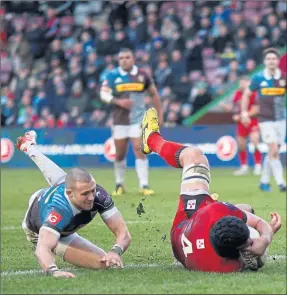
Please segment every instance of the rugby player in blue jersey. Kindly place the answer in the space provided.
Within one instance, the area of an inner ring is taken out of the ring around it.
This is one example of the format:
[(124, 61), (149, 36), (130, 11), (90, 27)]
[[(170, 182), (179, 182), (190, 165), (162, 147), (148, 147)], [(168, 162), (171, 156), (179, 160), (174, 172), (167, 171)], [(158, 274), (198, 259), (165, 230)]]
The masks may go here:
[(263, 52), (265, 69), (261, 72), (255, 75), (252, 79), (251, 84), (244, 93), (242, 99), (242, 106), (241, 119), (242, 123), (248, 125), (250, 121), (248, 110), (249, 100), (253, 91), (258, 91), (258, 102), (260, 109), (258, 116), (260, 132), (263, 142), (268, 145), (268, 152), (263, 162), (263, 167), (260, 184), (260, 189), (264, 191), (270, 191), (270, 177), (272, 173), (281, 193), (286, 191), (286, 186), (283, 174), (283, 167), (279, 157), (280, 146), (285, 143), (286, 133), (286, 78), (279, 68), (279, 63), (280, 55), (277, 49), (273, 48), (268, 48)]
[[(55, 277), (74, 277), (74, 274), (64, 271), (58, 269), (55, 263), (55, 255), (59, 256), (65, 261), (73, 265), (85, 268), (96, 269), (103, 269), (111, 267), (123, 267), (121, 256), (128, 247), (131, 242), (131, 237), (123, 217), (114, 205), (113, 200), (104, 188), (97, 184), (92, 175), (86, 170), (79, 168), (74, 168), (70, 172), (66, 173), (52, 161), (39, 151), (36, 144), (36, 135), (35, 131), (27, 131), (24, 136), (18, 138), (16, 146), (33, 160), (42, 172), (50, 187), (40, 189), (32, 195), (29, 201), (29, 206), (22, 224), (28, 240), (34, 244), (36, 259), (44, 272)], [(76, 233), (79, 229), (91, 222), (98, 212), (107, 226), (115, 236), (115, 244), (107, 253), (102, 249), (91, 242), (85, 239)]]
[(145, 155), (141, 152), (140, 145), (141, 131), (140, 124), (145, 111), (145, 93), (148, 93), (159, 115), (159, 119), (161, 124), (163, 115), (161, 107), (160, 98), (156, 87), (152, 79), (143, 68), (140, 68), (135, 65), (135, 58), (133, 52), (127, 48), (121, 50), (118, 55), (119, 67), (109, 72), (106, 79), (103, 83), (100, 93), (101, 99), (105, 103), (113, 105), (113, 136), (116, 152), (116, 157), (114, 165), (116, 188), (112, 195), (121, 195), (125, 193), (124, 182), (124, 177), (126, 165), (126, 157), (129, 141), (132, 143), (133, 149), (135, 156), (135, 166), (139, 181), (140, 193), (146, 196), (153, 195), (154, 191), (149, 187), (148, 170), (148, 160)]

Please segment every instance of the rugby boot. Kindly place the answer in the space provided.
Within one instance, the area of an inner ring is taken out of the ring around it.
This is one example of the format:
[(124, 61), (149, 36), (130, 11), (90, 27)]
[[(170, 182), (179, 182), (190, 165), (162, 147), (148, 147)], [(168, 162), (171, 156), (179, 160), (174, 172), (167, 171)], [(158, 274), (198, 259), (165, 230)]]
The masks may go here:
[(143, 195), (146, 196), (154, 195), (154, 191), (148, 186), (143, 186), (140, 190), (139, 192)]
[(280, 185), (279, 186), (279, 191), (282, 192), (286, 192), (286, 185), (282, 184)]
[(35, 131), (34, 130), (30, 130), (25, 133), (24, 136), (19, 137), (17, 138), (16, 147), (20, 150), (26, 153), (31, 145), (36, 145), (36, 141), (37, 135)]
[(267, 183), (260, 183), (259, 188), (261, 191), (267, 192), (271, 192), (271, 187), (269, 183), (265, 184)]
[(246, 165), (241, 166), (237, 171), (236, 169), (233, 173), (234, 176), (240, 176), (248, 174), (248, 166)]
[(123, 184), (117, 184), (116, 187), (115, 191), (112, 193), (112, 196), (118, 196), (123, 195), (125, 194), (125, 190)]
[(147, 110), (144, 115), (141, 126), (142, 130), (141, 145), (141, 149), (144, 154), (149, 154), (153, 151), (148, 147), (147, 141), (150, 135), (156, 132), (160, 133), (158, 121), (158, 115), (156, 109), (152, 107)]

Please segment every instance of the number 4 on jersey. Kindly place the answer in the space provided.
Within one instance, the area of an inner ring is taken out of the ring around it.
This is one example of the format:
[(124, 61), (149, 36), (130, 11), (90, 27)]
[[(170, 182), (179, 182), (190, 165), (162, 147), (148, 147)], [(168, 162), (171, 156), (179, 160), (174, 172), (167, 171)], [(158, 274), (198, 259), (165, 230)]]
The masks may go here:
[(186, 237), (183, 232), (181, 239), (182, 249), (185, 255), (186, 258), (188, 256), (186, 255), (193, 253), (193, 249), (192, 244)]

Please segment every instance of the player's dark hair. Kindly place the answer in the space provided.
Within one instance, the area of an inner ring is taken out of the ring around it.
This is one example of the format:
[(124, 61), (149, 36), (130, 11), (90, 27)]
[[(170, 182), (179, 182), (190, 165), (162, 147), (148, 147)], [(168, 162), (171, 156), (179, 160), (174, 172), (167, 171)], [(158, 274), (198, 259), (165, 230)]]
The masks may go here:
[(234, 259), (239, 259), (239, 251), (237, 248), (245, 244), (249, 237), (249, 229), (244, 221), (234, 216), (226, 216), (217, 221), (211, 230), (210, 235), (211, 242), (215, 251), (216, 251), (218, 255), (225, 258)]
[(267, 54), (271, 53), (275, 54), (279, 59), (280, 55), (280, 52), (275, 48), (268, 48), (264, 50), (263, 53), (263, 57), (265, 58)]
[(129, 48), (122, 48), (120, 49), (118, 54), (123, 53), (127, 53), (128, 52), (132, 54), (134, 57), (134, 52)]

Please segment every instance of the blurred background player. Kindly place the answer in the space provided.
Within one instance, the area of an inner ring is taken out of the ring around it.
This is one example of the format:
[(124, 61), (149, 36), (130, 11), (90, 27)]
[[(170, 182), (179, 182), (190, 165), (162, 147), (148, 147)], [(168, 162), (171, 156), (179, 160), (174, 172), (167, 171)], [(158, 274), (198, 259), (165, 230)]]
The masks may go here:
[(280, 55), (277, 49), (273, 48), (268, 48), (263, 51), (265, 69), (253, 77), (250, 85), (245, 91), (242, 98), (242, 106), (241, 119), (242, 123), (246, 125), (250, 124), (250, 117), (248, 112), (248, 108), (253, 90), (258, 92), (258, 94), (260, 111), (258, 116), (260, 131), (263, 142), (268, 145), (268, 153), (263, 162), (263, 167), (260, 186), (260, 189), (264, 191), (270, 191), (270, 177), (272, 173), (281, 193), (286, 191), (286, 186), (283, 174), (283, 167), (280, 158), (280, 146), (285, 142), (286, 134), (286, 78), (278, 67), (279, 63)]
[(250, 80), (247, 76), (241, 76), (239, 80), (239, 89), (235, 93), (233, 98), (232, 103), (228, 104), (224, 103), (221, 103), (221, 107), (226, 111), (230, 112), (234, 112), (233, 119), (236, 124), (237, 141), (239, 148), (239, 156), (240, 166), (241, 166), (238, 170), (234, 171), (234, 175), (244, 175), (248, 173), (248, 157), (247, 140), (249, 136), (250, 141), (254, 146), (254, 175), (261, 175), (261, 165), (262, 157), (261, 153), (258, 148), (260, 137), (257, 115), (259, 110), (256, 99), (256, 91), (253, 92), (250, 98), (248, 109), (248, 114), (251, 119), (249, 124), (245, 125), (240, 121), (241, 105), (241, 99), (244, 91), (248, 86), (249, 88)]
[(139, 68), (135, 65), (135, 60), (133, 52), (129, 49), (122, 49), (118, 55), (119, 67), (108, 73), (107, 78), (104, 82), (100, 93), (102, 101), (106, 103), (111, 103), (114, 105), (113, 118), (113, 135), (116, 151), (116, 159), (114, 165), (116, 188), (112, 195), (121, 195), (125, 192), (124, 185), (124, 177), (126, 166), (126, 156), (129, 140), (131, 141), (136, 159), (135, 166), (139, 181), (140, 192), (145, 195), (150, 195), (155, 194), (153, 190), (149, 188), (148, 177), (148, 161), (146, 157), (140, 150), (140, 138), (141, 134), (140, 123), (145, 111), (145, 107), (144, 92), (147, 90), (160, 116), (160, 122), (162, 122), (162, 113), (160, 103), (160, 98), (156, 87), (151, 79), (143, 69)]
[[(281, 218), (279, 214), (271, 214), (270, 224), (250, 212), (254, 210), (248, 205), (243, 204), (235, 206), (225, 202), (218, 202), (209, 194), (210, 172), (208, 161), (199, 148), (187, 147), (177, 143), (164, 140), (160, 134), (156, 110), (151, 107), (146, 113), (142, 122), (142, 151), (147, 154), (154, 152), (163, 158), (170, 166), (183, 169), (179, 203), (178, 208), (171, 231), (171, 240), (174, 256), (185, 267), (190, 270), (196, 270), (208, 272), (230, 272), (241, 271), (245, 266), (244, 261), (246, 257), (263, 255), (271, 241), (273, 236), (281, 227)], [(260, 234), (260, 238), (250, 239), (248, 226), (255, 228)], [(243, 259), (239, 258), (242, 253)]]
[[(112, 267), (123, 267), (121, 256), (128, 247), (131, 241), (130, 235), (124, 220), (120, 213), (114, 205), (113, 201), (105, 189), (98, 185), (92, 175), (86, 170), (79, 168), (74, 168), (66, 174), (62, 169), (38, 150), (36, 144), (36, 133), (33, 131), (29, 131), (22, 137), (18, 138), (16, 146), (32, 159), (41, 171), (51, 187), (38, 190), (32, 195), (29, 201), (29, 207), (26, 213), (22, 226), (27, 236), (27, 240), (33, 243), (36, 249), (35, 253), (37, 260), (41, 267), (46, 273), (55, 277), (75, 277), (72, 273), (60, 270), (56, 267), (54, 254), (58, 256), (69, 263), (73, 265), (85, 268), (96, 269)], [(76, 231), (91, 222), (98, 212), (107, 226), (113, 233), (116, 238), (116, 243), (108, 253), (77, 234)]]

